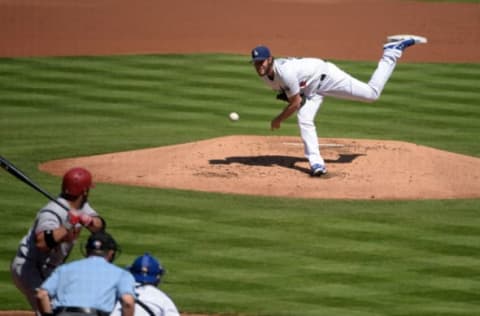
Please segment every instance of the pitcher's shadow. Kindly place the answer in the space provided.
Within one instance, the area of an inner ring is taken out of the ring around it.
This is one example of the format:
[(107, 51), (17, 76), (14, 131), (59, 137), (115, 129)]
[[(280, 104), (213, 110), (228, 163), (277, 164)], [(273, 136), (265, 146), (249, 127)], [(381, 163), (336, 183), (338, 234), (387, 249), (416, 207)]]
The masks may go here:
[[(226, 165), (236, 163), (252, 166), (278, 166), (293, 169), (309, 174), (311, 169), (295, 165), (300, 162), (308, 162), (308, 159), (296, 157), (279, 155), (261, 155), (259, 156), (237, 156), (227, 157), (224, 159), (215, 159), (209, 160), (209, 163), (213, 165)], [(350, 163), (358, 157), (366, 154), (340, 154), (337, 159), (325, 159), (325, 164), (337, 164)]]

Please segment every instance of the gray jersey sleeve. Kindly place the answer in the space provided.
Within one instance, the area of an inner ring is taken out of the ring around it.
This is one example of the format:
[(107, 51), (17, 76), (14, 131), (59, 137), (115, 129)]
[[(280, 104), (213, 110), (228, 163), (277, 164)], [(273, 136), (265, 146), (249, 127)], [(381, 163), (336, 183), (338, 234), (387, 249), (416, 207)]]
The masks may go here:
[[(35, 233), (37, 233), (48, 230), (52, 230), (57, 228), (63, 225), (67, 220), (68, 213), (64, 209), (52, 202), (50, 202), (38, 213), (37, 218), (37, 223), (35, 229)], [(85, 203), (80, 211), (90, 216), (98, 216), (98, 213), (92, 208), (88, 202)], [(67, 201), (62, 199), (58, 200), (67, 206)], [(80, 226), (80, 224), (77, 225)]]
[(61, 212), (65, 214), (61, 214), (55, 210), (50, 209), (42, 209), (39, 213), (37, 217), (37, 224), (35, 228), (35, 232), (36, 234), (43, 231), (56, 229), (61, 226), (66, 218), (66, 213), (63, 209)]
[(88, 202), (86, 202), (83, 206), (81, 210), (81, 211), (90, 216), (99, 216), (97, 212), (92, 208)]

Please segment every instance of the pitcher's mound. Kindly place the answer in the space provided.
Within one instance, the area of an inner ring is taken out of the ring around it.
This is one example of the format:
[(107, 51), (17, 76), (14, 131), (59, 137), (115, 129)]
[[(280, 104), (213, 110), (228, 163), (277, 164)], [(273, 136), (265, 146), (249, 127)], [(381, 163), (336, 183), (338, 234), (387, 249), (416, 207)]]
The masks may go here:
[(95, 181), (140, 186), (284, 197), (339, 199), (429, 199), (480, 198), (480, 159), (403, 142), (391, 141), (339, 139), (321, 139), (320, 149), (328, 168), (328, 175), (320, 178), (310, 178), (308, 161), (303, 157), (303, 145), (298, 137), (228, 136), (190, 143), (132, 151), (51, 161), (40, 165), (40, 170), (60, 176), (71, 167), (82, 166), (91, 171)]

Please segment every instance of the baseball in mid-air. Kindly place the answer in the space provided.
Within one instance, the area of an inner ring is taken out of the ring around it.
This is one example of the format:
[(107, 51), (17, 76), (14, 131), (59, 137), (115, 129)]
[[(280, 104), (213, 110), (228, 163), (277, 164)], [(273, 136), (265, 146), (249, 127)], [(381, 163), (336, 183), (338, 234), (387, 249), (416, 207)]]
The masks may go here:
[(238, 121), (240, 117), (239, 118), (239, 114), (235, 112), (231, 112), (229, 115), (229, 119), (232, 121)]

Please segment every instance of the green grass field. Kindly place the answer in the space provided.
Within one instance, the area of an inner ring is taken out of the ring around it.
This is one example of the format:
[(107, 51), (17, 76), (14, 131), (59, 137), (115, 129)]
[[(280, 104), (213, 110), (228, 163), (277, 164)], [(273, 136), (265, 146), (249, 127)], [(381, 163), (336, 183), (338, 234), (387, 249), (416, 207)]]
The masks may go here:
[[(91, 203), (108, 221), (110, 230), (124, 249), (116, 264), (124, 266), (146, 250), (159, 257), (169, 272), (162, 287), (173, 299), (181, 311), (253, 316), (384, 315), (477, 315), (480, 307), (480, 200), (392, 201), (343, 201), (267, 198), (98, 184), (91, 195)], [(233, 134), (270, 135), (269, 122), (282, 106), (256, 75), (246, 56), (230, 55), (148, 55), (136, 56), (0, 59), (0, 154), (13, 162), (39, 184), (53, 194), (59, 192), (60, 179), (37, 171), (37, 165), (47, 160), (161, 146)], [(480, 64), (409, 64), (400, 62), (380, 101), (370, 104), (326, 99), (316, 120), (320, 137), (338, 137), (403, 140), (480, 158)], [(46, 202), (45, 198), (3, 171), (0, 175), (0, 229), (3, 235), (0, 250), (0, 309), (28, 309), (27, 304), (11, 282), (8, 267), (20, 239), (32, 224), (36, 211)], [(337, 61), (338, 66), (367, 81), (376, 64)], [(298, 135), (296, 123), (292, 117), (275, 135)], [(241, 120), (232, 124), (226, 116), (232, 111), (240, 112)], [(70, 259), (81, 258), (77, 247)]]

